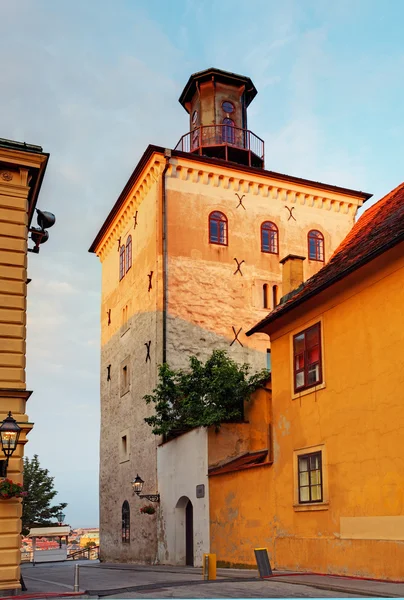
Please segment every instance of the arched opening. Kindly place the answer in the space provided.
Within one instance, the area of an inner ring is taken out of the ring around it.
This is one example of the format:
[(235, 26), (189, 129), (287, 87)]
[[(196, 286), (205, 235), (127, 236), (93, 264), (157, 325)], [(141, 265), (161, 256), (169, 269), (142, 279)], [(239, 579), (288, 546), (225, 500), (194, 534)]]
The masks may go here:
[(191, 501), (189, 500), (186, 506), (185, 512), (186, 512), (185, 534), (186, 540), (185, 539), (186, 553), (186, 566), (194, 566), (194, 559), (193, 536), (193, 506)]
[(224, 118), (222, 124), (223, 122), (222, 129), (222, 141), (225, 143), (234, 144), (235, 142), (235, 131), (234, 127), (235, 125), (233, 120), (229, 118)]
[(213, 211), (209, 216), (209, 242), (213, 244), (227, 245), (227, 237), (228, 232), (227, 227), (227, 219), (223, 212), (217, 211)]
[(268, 284), (264, 284), (263, 287), (263, 308), (269, 308), (268, 288)]
[(122, 506), (122, 543), (130, 543), (130, 509), (128, 501), (125, 500)]
[(324, 262), (324, 236), (320, 231), (316, 230), (311, 230), (308, 234), (308, 251), (309, 259), (315, 261)]
[(194, 566), (194, 544), (193, 507), (192, 503), (188, 497), (182, 496), (178, 501), (176, 505), (176, 529), (175, 533), (176, 543), (176, 564), (191, 566)]
[(275, 308), (277, 306), (278, 302), (278, 287), (277, 285), (273, 285), (272, 289), (273, 301), (273, 308)]

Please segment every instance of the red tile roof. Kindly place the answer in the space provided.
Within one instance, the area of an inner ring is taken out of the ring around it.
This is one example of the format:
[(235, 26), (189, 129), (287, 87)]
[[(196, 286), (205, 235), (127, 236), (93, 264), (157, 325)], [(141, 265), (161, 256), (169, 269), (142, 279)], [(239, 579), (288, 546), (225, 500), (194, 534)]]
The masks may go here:
[(268, 454), (268, 449), (254, 452), (249, 452), (235, 458), (230, 459), (221, 465), (215, 466), (208, 469), (208, 476), (221, 474), (239, 470), (243, 468), (254, 466), (262, 463), (265, 459)]
[(328, 263), (312, 277), (305, 282), (299, 289), (283, 303), (279, 305), (265, 318), (247, 332), (247, 336), (260, 331), (280, 317), (302, 303), (343, 278), (397, 244), (404, 240), (404, 183), (402, 183), (378, 202), (366, 210), (340, 245), (336, 250)]

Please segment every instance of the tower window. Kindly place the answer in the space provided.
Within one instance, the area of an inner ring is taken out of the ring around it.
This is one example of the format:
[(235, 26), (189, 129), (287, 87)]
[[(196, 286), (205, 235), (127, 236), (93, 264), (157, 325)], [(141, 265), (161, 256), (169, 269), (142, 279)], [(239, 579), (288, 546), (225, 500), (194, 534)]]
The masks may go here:
[(317, 261), (324, 262), (324, 236), (320, 231), (316, 230), (311, 230), (308, 234), (308, 251), (309, 259)]
[(126, 272), (128, 272), (132, 265), (132, 237), (129, 235), (127, 239), (126, 246)]
[(119, 257), (119, 278), (121, 281), (125, 274), (125, 245), (120, 246)]
[(130, 509), (128, 501), (125, 500), (122, 506), (122, 543), (130, 543)]
[(278, 254), (278, 228), (273, 222), (267, 221), (261, 224), (261, 251), (267, 253)]
[(222, 108), (224, 112), (229, 114), (233, 112), (234, 110), (234, 105), (229, 101), (224, 101), (222, 104)]
[(225, 215), (219, 211), (215, 211), (209, 215), (209, 242), (215, 244), (223, 245), (227, 245), (228, 241), (227, 240), (228, 236), (227, 225), (227, 219)]
[(273, 308), (275, 308), (277, 306), (278, 302), (278, 287), (277, 285), (273, 285), (272, 289), (273, 301)]
[(263, 287), (263, 308), (269, 308), (268, 288), (268, 284), (264, 284)]
[(233, 120), (229, 118), (225, 118), (224, 120), (223, 118), (222, 133), (222, 141), (225, 143), (235, 144), (235, 132), (234, 125), (235, 125)]

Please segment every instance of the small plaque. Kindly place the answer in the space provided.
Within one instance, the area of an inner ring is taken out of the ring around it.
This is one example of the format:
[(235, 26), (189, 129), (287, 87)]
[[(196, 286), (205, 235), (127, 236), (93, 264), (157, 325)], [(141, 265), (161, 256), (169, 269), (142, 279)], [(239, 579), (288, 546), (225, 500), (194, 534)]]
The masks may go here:
[(259, 572), (260, 578), (270, 577), (272, 575), (272, 571), (269, 560), (268, 556), (268, 552), (266, 548), (258, 548), (254, 550), (255, 556)]
[(201, 484), (196, 486), (196, 497), (199, 498), (204, 498), (205, 496), (205, 485), (203, 484)]

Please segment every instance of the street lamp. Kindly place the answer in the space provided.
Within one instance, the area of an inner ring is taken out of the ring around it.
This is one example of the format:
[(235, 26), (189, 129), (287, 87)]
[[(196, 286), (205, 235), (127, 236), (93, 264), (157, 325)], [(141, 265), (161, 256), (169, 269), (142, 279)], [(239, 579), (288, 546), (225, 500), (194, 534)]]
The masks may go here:
[(63, 526), (62, 525), (65, 518), (65, 514), (61, 511), (60, 510), (57, 514), (57, 518), (58, 520), (59, 526)]
[(0, 426), (0, 439), (2, 450), (7, 460), (0, 460), (0, 477), (7, 477), (7, 470), (9, 459), (16, 450), (21, 430), (16, 421), (12, 416), (11, 410), (8, 415), (3, 421)]
[(131, 483), (134, 493), (136, 493), (139, 497), (140, 498), (145, 498), (152, 502), (160, 502), (160, 494), (141, 494), (143, 487), (144, 482), (138, 474), (137, 473), (136, 477)]

